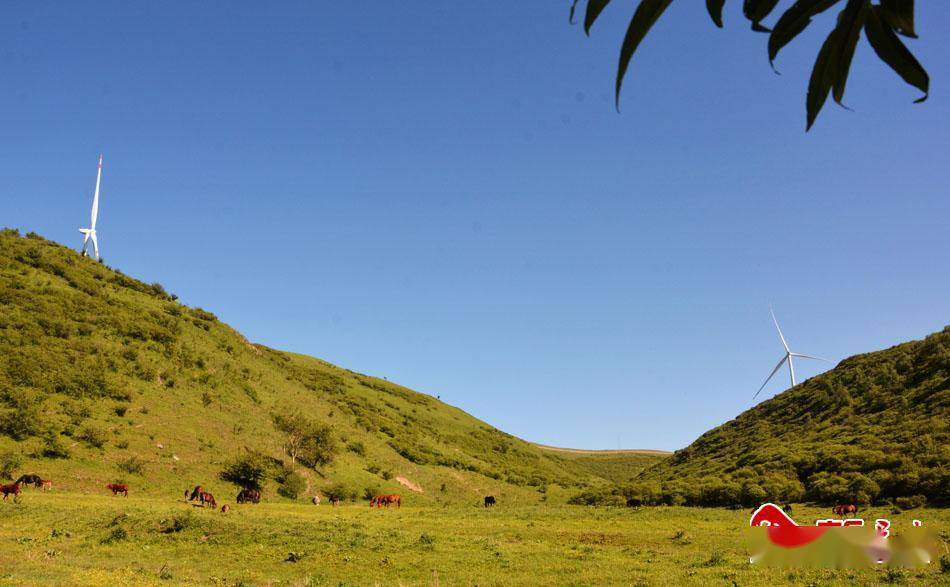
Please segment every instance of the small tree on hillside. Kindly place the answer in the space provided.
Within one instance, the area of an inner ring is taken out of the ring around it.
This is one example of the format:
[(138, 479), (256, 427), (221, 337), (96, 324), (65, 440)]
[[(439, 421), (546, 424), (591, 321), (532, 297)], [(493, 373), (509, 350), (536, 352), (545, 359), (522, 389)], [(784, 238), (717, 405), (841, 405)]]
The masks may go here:
[(227, 463), (219, 475), (221, 479), (235, 484), (243, 488), (261, 490), (272, 471), (272, 462), (262, 453), (248, 450), (246, 454), (237, 457)]
[(284, 415), (278, 414), (273, 416), (275, 427), (286, 436), (282, 447), (294, 466), (298, 459), (304, 464), (311, 467), (329, 464), (335, 456), (337, 448), (336, 441), (330, 427), (311, 420), (300, 414), (294, 414)]

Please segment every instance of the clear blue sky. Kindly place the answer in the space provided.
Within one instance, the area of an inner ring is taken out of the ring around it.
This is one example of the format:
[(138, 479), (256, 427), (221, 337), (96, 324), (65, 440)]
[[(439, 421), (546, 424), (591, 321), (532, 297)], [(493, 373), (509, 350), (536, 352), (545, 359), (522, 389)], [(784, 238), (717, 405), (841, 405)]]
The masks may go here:
[[(795, 350), (839, 359), (928, 334), (950, 323), (950, 114), (946, 88), (950, 78), (950, 14), (936, 2), (918, 2), (918, 41), (909, 43), (933, 78), (930, 101), (913, 106), (918, 94), (882, 65), (862, 40), (845, 97), (853, 113), (829, 104), (811, 134), (804, 134), (804, 97), (811, 63), (835, 16), (827, 14), (780, 56), (781, 77), (770, 72), (765, 53), (766, 37), (749, 32), (738, 0), (728, 2), (725, 32), (711, 25), (700, 2), (675, 2), (635, 57), (618, 115), (611, 98), (617, 53), (632, 1), (609, 7), (590, 40), (566, 22), (569, 0), (509, 2), (13, 2), (6, 3), (0, 34), (0, 222), (78, 247), (88, 214), (98, 152), (106, 153), (99, 232), (106, 263), (149, 281), (159, 281), (188, 304), (209, 308), (256, 342), (316, 356), (431, 393), (513, 434), (535, 441), (586, 448), (640, 447), (674, 449), (741, 412), (782, 353), (767, 312), (771, 301)], [(785, 389), (784, 374), (762, 394), (767, 397)], [(826, 367), (799, 363), (803, 378)]]

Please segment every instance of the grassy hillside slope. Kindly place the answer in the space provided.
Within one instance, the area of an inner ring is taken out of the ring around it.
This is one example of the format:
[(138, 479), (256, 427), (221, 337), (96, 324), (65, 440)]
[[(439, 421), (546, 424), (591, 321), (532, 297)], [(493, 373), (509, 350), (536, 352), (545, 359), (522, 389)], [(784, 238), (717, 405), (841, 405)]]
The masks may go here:
[(642, 501), (709, 505), (758, 504), (764, 501), (795, 502), (805, 499), (817, 502), (881, 502), (893, 500), (907, 506), (927, 500), (940, 505), (950, 501), (950, 326), (921, 340), (910, 342), (881, 351), (855, 356), (842, 361), (838, 366), (742, 413), (739, 417), (702, 435), (695, 442), (641, 474), (636, 485), (626, 488), (626, 493)]
[(559, 455), (563, 458), (572, 461), (594, 475), (614, 483), (624, 483), (632, 481), (644, 470), (656, 464), (672, 454), (664, 451), (628, 449), (608, 450), (587, 450), (562, 448), (537, 444), (543, 450)]
[[(568, 488), (600, 481), (582, 466), (502, 432), (430, 396), (314, 359), (252, 344), (209, 312), (180, 304), (159, 285), (140, 282), (41, 237), (8, 230), (0, 232), (0, 473), (36, 472), (68, 490), (101, 491), (104, 483), (126, 480), (138, 492), (178, 496), (188, 484), (202, 483), (227, 497), (236, 489), (217, 478), (224, 463), (250, 449), (289, 464), (281, 449), (283, 438), (272, 422), (273, 414), (301, 413), (331, 426), (339, 451), (332, 465), (301, 470), (308, 484), (306, 495), (340, 483), (359, 495), (368, 489), (402, 493), (419, 502), (473, 501), (490, 492), (501, 499), (528, 502), (566, 497)], [(264, 493), (273, 498), (276, 484), (271, 480)]]

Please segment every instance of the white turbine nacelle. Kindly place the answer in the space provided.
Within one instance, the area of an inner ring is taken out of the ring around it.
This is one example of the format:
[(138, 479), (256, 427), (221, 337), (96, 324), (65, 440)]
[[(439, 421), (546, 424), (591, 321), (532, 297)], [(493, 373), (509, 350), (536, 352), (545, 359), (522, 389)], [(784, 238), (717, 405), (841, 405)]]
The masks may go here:
[(796, 384), (793, 360), (794, 357), (818, 360), (829, 362), (825, 359), (807, 355), (791, 351), (783, 335), (773, 311), (770, 305), (770, 312), (775, 325), (785, 350), (785, 354), (753, 397), (754, 400), (783, 365), (787, 362), (789, 369), (791, 384), (793, 388)]
[(85, 257), (87, 247), (90, 239), (93, 245), (93, 249), (96, 260), (100, 259), (97, 239), (96, 226), (98, 213), (100, 188), (103, 157), (100, 153), (98, 166), (97, 177), (92, 208), (91, 217), (90, 228), (80, 228), (79, 230), (84, 236), (81, 253)]

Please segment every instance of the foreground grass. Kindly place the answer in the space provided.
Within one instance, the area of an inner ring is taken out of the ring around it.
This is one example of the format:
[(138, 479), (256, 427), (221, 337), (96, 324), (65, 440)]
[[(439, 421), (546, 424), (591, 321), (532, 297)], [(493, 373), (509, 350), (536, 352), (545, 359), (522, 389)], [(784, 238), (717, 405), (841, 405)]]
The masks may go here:
[[(372, 510), (363, 504), (335, 507), (264, 503), (256, 506), (237, 506), (228, 514), (203, 510), (185, 504), (145, 497), (115, 498), (99, 495), (30, 492), (15, 503), (0, 503), (0, 584), (223, 584), (447, 584), (452, 585), (539, 584), (762, 584), (778, 582), (836, 584), (891, 582), (934, 584), (948, 581), (936, 562), (925, 569), (887, 573), (884, 569), (861, 571), (791, 571), (779, 575), (748, 564), (742, 530), (748, 522), (748, 512), (689, 508), (599, 509), (563, 506), (529, 506), (484, 508), (457, 506)], [(890, 516), (896, 530), (909, 525), (914, 516), (938, 530), (946, 527), (950, 514), (945, 510), (924, 510)], [(812, 521), (824, 511), (797, 507), (799, 521)], [(865, 517), (888, 514), (872, 509)]]

